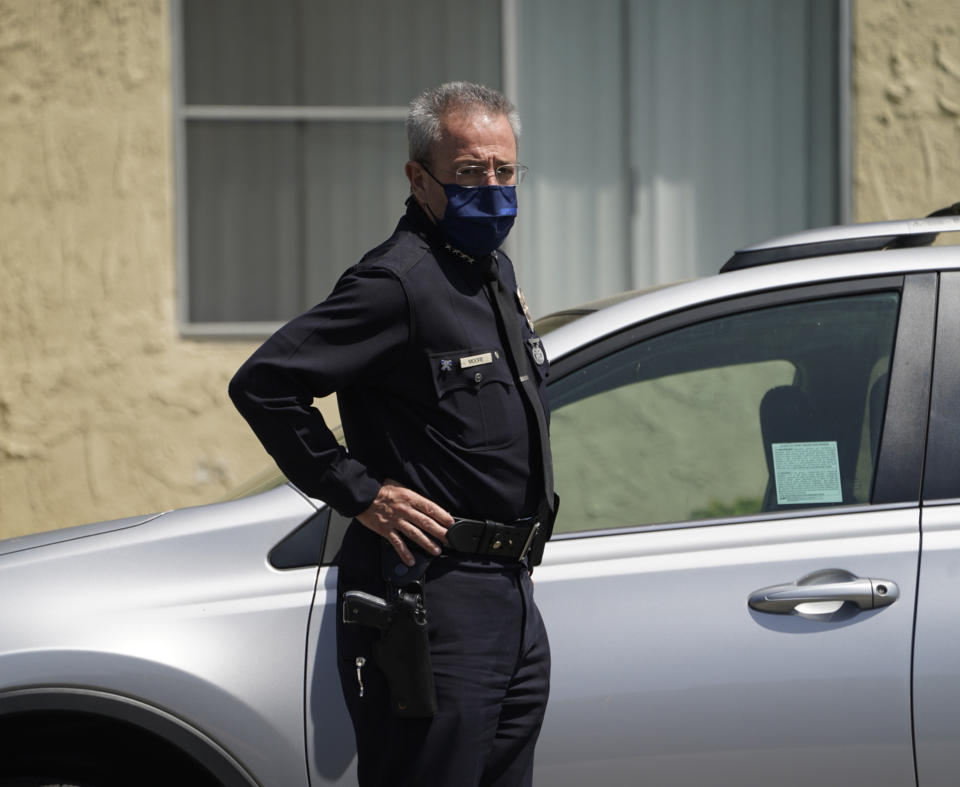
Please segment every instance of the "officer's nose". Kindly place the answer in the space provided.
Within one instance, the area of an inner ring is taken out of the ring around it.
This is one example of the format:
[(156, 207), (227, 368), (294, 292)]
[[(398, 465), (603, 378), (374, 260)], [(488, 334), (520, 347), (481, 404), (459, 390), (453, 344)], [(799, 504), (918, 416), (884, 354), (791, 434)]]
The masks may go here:
[(485, 185), (499, 185), (496, 172), (495, 170), (487, 170), (485, 173)]

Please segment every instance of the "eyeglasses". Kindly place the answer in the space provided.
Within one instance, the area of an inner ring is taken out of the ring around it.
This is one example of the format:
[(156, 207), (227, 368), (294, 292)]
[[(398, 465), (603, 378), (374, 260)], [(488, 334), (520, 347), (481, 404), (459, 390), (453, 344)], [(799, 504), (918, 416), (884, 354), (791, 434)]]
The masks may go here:
[(489, 174), (494, 173), (498, 185), (505, 186), (516, 186), (520, 184), (528, 170), (527, 166), (519, 164), (505, 164), (497, 167), (492, 171), (481, 165), (471, 165), (458, 168), (455, 174), (457, 184), (464, 187), (479, 187), (487, 184)]

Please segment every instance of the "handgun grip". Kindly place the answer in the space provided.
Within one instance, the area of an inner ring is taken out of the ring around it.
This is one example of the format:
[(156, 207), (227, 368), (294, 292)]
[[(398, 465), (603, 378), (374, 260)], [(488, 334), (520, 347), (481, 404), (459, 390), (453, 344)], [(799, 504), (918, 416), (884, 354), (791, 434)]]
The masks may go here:
[(342, 613), (343, 623), (364, 625), (384, 630), (389, 628), (395, 617), (394, 607), (384, 599), (362, 591), (352, 590), (343, 592)]

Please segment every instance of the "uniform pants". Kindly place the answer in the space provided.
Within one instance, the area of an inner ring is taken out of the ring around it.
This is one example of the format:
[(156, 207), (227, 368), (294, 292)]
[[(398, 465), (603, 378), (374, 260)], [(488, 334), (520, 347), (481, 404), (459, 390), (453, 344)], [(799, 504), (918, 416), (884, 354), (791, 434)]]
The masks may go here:
[[(388, 687), (382, 674), (371, 661), (371, 649), (379, 634), (369, 627), (339, 624), (338, 651), (342, 687), (357, 739), (359, 787), (528, 787), (532, 784), (533, 754), (544, 715), (549, 689), (550, 653), (544, 625), (533, 599), (533, 584), (526, 568), (518, 564), (465, 565), (440, 557), (428, 569), (424, 588), (430, 646), (439, 710), (432, 718), (398, 718), (390, 712)], [(371, 577), (340, 567), (340, 590), (361, 589), (383, 595), (383, 583), (371, 587)], [(364, 689), (361, 697), (356, 666), (357, 655), (366, 659), (361, 674)]]

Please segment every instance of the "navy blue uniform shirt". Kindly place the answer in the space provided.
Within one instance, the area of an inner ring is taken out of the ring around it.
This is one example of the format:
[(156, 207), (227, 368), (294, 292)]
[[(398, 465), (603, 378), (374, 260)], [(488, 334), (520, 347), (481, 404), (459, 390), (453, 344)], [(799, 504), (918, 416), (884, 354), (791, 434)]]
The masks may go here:
[[(456, 515), (508, 522), (538, 512), (544, 488), (535, 422), (527, 414), (479, 267), (450, 248), (413, 199), (393, 235), (343, 274), (328, 299), (282, 327), (249, 358), (230, 382), (230, 397), (285, 475), (306, 494), (325, 501), (345, 516), (354, 516), (369, 508), (385, 478), (394, 478)], [(312, 402), (336, 392), (347, 448), (340, 446)], [(546, 362), (529, 340), (537, 337), (521, 315), (523, 337), (541, 393), (545, 397)], [(512, 263), (502, 252), (495, 252), (502, 281), (511, 293), (517, 289)]]

